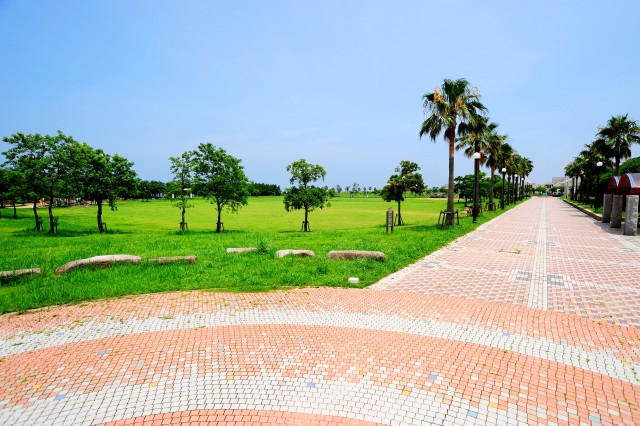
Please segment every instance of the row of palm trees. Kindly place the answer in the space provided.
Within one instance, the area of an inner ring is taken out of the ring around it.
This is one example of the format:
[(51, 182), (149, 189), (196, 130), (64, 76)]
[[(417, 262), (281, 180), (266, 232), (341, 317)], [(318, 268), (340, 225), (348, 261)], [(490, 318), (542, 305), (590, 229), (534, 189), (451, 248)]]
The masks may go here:
[(635, 143), (640, 143), (640, 127), (635, 120), (628, 118), (628, 114), (611, 117), (605, 126), (599, 128), (594, 141), (586, 145), (576, 158), (565, 166), (565, 174), (572, 179), (572, 186), (571, 195), (574, 200), (577, 196), (578, 179), (583, 183), (582, 196), (589, 192), (589, 188), (583, 188), (589, 179), (609, 170), (613, 170), (613, 175), (618, 176), (621, 160), (631, 157), (631, 146)]
[[(514, 188), (514, 200), (520, 199), (524, 193), (525, 180), (534, 167), (532, 161), (519, 155), (509, 143), (505, 142), (509, 136), (497, 132), (498, 124), (489, 121), (486, 108), (480, 101), (480, 95), (476, 87), (471, 87), (468, 81), (464, 79), (453, 80), (445, 79), (442, 86), (423, 96), (424, 109), (426, 117), (420, 129), (419, 136), (429, 136), (433, 142), (444, 132), (444, 138), (449, 144), (449, 166), (447, 212), (454, 212), (454, 158), (455, 150), (464, 149), (467, 156), (471, 157), (476, 153), (480, 153), (479, 161), (476, 161), (476, 177), (479, 165), (485, 165), (491, 170), (491, 179), (489, 195), (489, 205), (494, 207), (494, 183), (495, 171), (504, 169), (509, 183), (509, 188)], [(454, 225), (454, 213), (449, 213), (446, 218), (446, 224)]]

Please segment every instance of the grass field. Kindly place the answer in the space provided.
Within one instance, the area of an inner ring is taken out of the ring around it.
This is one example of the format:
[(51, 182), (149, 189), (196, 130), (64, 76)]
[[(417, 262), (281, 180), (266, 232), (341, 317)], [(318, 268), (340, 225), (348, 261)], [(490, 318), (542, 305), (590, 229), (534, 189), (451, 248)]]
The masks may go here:
[[(97, 234), (95, 206), (54, 209), (54, 215), (59, 217), (59, 234), (54, 236), (34, 232), (33, 212), (29, 209), (18, 209), (18, 219), (10, 218), (13, 210), (5, 209), (0, 224), (0, 270), (41, 267), (43, 276), (23, 279), (0, 286), (0, 312), (21, 311), (32, 308), (124, 295), (179, 290), (206, 289), (217, 291), (261, 291), (298, 286), (352, 286), (346, 282), (349, 277), (360, 277), (359, 287), (364, 287), (411, 263), (473, 229), (471, 217), (460, 216), (460, 226), (442, 228), (437, 226), (438, 212), (446, 207), (446, 200), (409, 199), (401, 205), (405, 224), (392, 234), (385, 234), (385, 213), (390, 204), (375, 198), (332, 198), (331, 207), (310, 213), (311, 233), (300, 232), (303, 212), (285, 212), (281, 197), (255, 197), (237, 214), (224, 213), (222, 218), (227, 232), (215, 234), (215, 209), (204, 200), (194, 199), (195, 207), (187, 210), (188, 232), (179, 233), (180, 212), (167, 200), (119, 202), (117, 211), (106, 210), (102, 220), (108, 223), (109, 233)], [(76, 270), (60, 276), (53, 275), (56, 268), (69, 261), (103, 254), (133, 254), (144, 258), (178, 255), (198, 255), (198, 262), (194, 264), (157, 265), (143, 262), (137, 265), (121, 265), (103, 269)], [(384, 251), (389, 258), (384, 262), (327, 260), (327, 251), (348, 249)], [(308, 249), (317, 252), (314, 258), (274, 258), (274, 252), (280, 249)], [(225, 254), (228, 247), (261, 247), (263, 252), (234, 255)], [(500, 212), (487, 212), (478, 221), (479, 226)], [(47, 214), (44, 208), (38, 212), (43, 216)]]

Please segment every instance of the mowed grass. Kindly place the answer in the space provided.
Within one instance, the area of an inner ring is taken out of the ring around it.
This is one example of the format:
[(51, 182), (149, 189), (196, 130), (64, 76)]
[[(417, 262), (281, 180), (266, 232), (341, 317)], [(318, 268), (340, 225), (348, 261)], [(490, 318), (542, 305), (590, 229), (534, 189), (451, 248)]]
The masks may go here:
[[(105, 210), (103, 219), (108, 225), (109, 233), (97, 234), (96, 206), (54, 209), (54, 215), (59, 217), (59, 233), (55, 236), (33, 232), (34, 223), (32, 209), (18, 209), (19, 218), (12, 219), (12, 209), (4, 209), (0, 224), (0, 271), (38, 267), (43, 269), (43, 276), (22, 279), (0, 285), (0, 312), (23, 311), (27, 309), (123, 295), (182, 290), (205, 289), (215, 291), (262, 291), (302, 286), (319, 286), (364, 287), (430, 253), (475, 228), (470, 217), (460, 216), (460, 226), (437, 227), (438, 212), (446, 207), (446, 200), (409, 199), (402, 204), (403, 217), (406, 224), (391, 234), (385, 234), (385, 214), (388, 206), (397, 206), (375, 198), (337, 198), (331, 200), (331, 207), (310, 213), (311, 233), (300, 232), (303, 212), (285, 212), (281, 197), (255, 197), (237, 214), (223, 213), (225, 233), (215, 234), (215, 208), (205, 200), (194, 199), (194, 207), (187, 210), (188, 232), (179, 233), (180, 212), (169, 200), (137, 201), (120, 201), (116, 211)], [(131, 254), (143, 257), (143, 263), (135, 265), (119, 265), (104, 269), (83, 269), (56, 276), (54, 270), (69, 261), (105, 254)], [(329, 260), (325, 257), (329, 251), (351, 249), (383, 251), (389, 257), (383, 262), (366, 260), (350, 261)], [(160, 265), (144, 262), (154, 256), (197, 255), (199, 260), (193, 265), (182, 264)], [(274, 252), (281, 249), (307, 249), (315, 251), (316, 256), (309, 258), (288, 257), (276, 260)], [(262, 252), (230, 255), (226, 253), (228, 247), (260, 247)], [(486, 212), (478, 221), (479, 226), (500, 212)], [(346, 282), (349, 277), (359, 277), (360, 283), (354, 286)], [(48, 229), (47, 211), (39, 208)]]

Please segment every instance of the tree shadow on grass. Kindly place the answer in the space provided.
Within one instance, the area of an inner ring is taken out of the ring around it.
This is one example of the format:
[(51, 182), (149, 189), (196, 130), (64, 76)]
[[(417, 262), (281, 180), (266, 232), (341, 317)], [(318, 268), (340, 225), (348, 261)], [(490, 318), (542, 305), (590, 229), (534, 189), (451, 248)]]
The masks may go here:
[[(93, 235), (100, 235), (99, 231), (95, 230), (59, 230), (53, 237), (58, 238), (66, 238), (79, 237)], [(49, 232), (49, 230), (37, 231), (30, 229), (23, 229), (23, 230), (14, 232), (14, 236), (19, 237), (35, 237), (39, 238), (52, 236)], [(131, 231), (109, 230), (109, 231), (102, 233), (108, 235), (122, 235), (135, 234)]]
[(243, 235), (248, 233), (244, 230), (228, 230), (218, 233), (215, 232), (215, 228), (211, 229), (200, 229), (183, 231), (177, 230), (168, 232), (168, 235), (180, 235), (184, 236), (193, 235), (198, 235), (200, 236), (205, 235), (209, 236), (214, 235)]

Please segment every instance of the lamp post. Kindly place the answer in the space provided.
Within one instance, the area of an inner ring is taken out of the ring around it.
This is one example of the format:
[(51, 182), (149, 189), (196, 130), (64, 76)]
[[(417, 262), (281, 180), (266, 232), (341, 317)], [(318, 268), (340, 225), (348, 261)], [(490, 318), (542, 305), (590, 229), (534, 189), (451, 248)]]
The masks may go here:
[(501, 170), (502, 174), (502, 182), (501, 201), (501, 209), (504, 210), (505, 208), (505, 202), (504, 197), (505, 193), (505, 175), (507, 170), (504, 166)]
[(479, 162), (481, 155), (479, 148), (476, 144), (476, 150), (473, 154), (474, 162), (474, 194), (473, 217), (473, 223), (477, 223), (477, 217), (480, 209), (479, 200)]
[(598, 191), (600, 170), (604, 162), (600, 161), (599, 160), (596, 164), (597, 168), (597, 176), (595, 184), (595, 193), (594, 206), (594, 210), (598, 210), (597, 209), (599, 205), (599, 198)]

